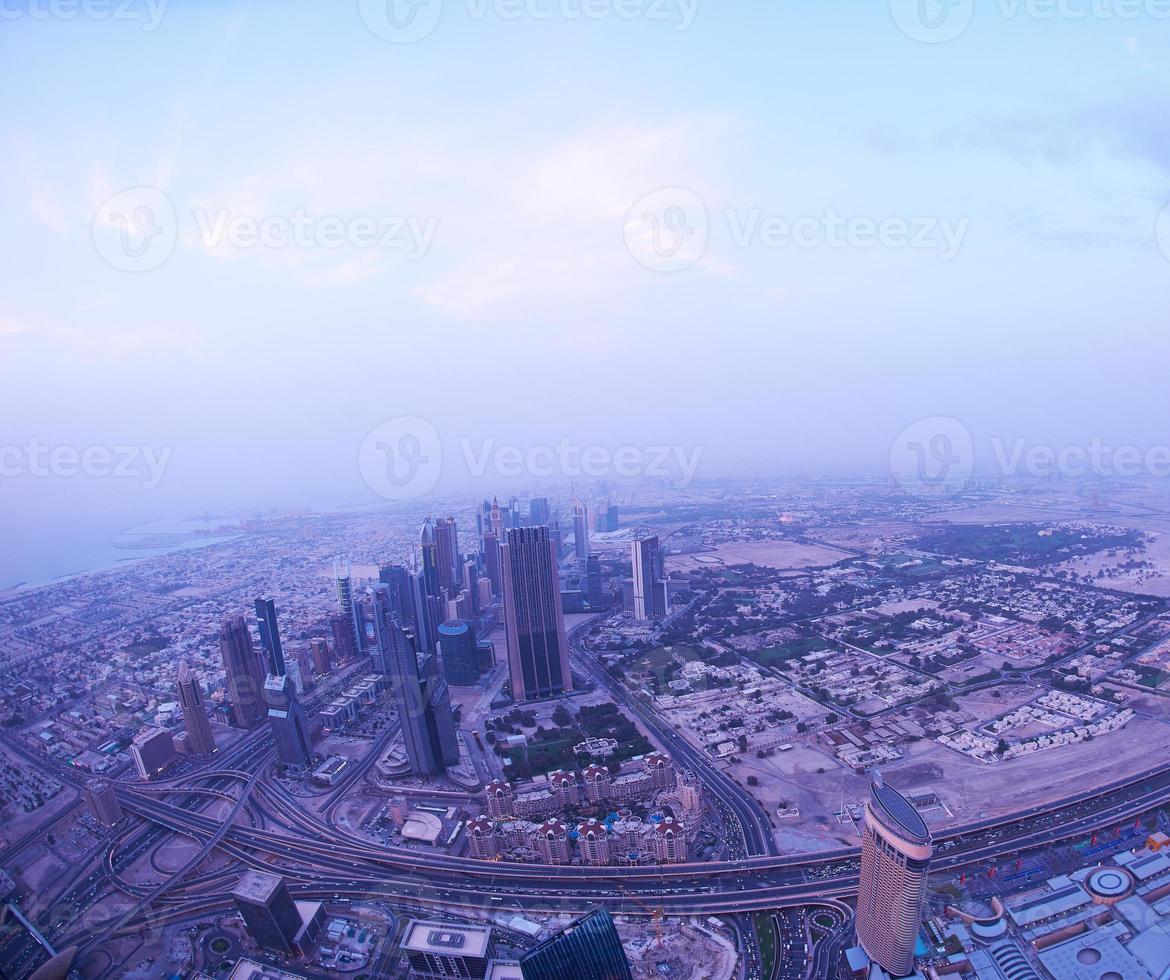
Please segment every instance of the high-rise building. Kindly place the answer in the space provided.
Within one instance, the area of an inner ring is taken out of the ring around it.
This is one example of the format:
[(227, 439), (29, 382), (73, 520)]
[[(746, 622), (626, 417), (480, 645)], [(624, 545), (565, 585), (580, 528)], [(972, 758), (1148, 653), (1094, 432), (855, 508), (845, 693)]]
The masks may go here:
[(856, 930), (859, 942), (869, 957), (894, 977), (906, 976), (913, 972), (916, 941), (920, 927), (930, 863), (933, 851), (930, 832), (920, 814), (906, 798), (885, 783), (880, 774), (873, 778), (863, 826)]
[(491, 584), (491, 592), (496, 595), (501, 594), (499, 540), (492, 531), (486, 531), (483, 537), (483, 563), (486, 575)]
[(176, 757), (176, 749), (174, 741), (169, 732), (158, 728), (149, 728), (137, 734), (130, 747), (130, 752), (140, 778), (144, 781), (150, 780), (166, 769)]
[(419, 657), (413, 637), (394, 616), (384, 586), (375, 590), (373, 600), (377, 650), (374, 662), (375, 669), (389, 679), (392, 697), (398, 713), (405, 747), (412, 770), (418, 775), (431, 776), (459, 761), (459, 751), (446, 679), (439, 676), (437, 658), (429, 653)]
[(598, 608), (605, 603), (604, 588), (600, 560), (597, 555), (590, 555), (586, 562), (586, 598), (592, 608)]
[(598, 908), (577, 920), (558, 933), (526, 952), (520, 959), (523, 980), (633, 980), (630, 966), (611, 916), (604, 908)]
[(472, 857), (478, 860), (494, 860), (498, 858), (500, 849), (494, 822), (484, 814), (467, 823), (467, 833)]
[(357, 654), (355, 644), (352, 618), (343, 613), (330, 616), (329, 621), (333, 642), (333, 653), (338, 663), (344, 664), (354, 659)]
[(212, 733), (208, 717), (201, 683), (198, 677), (188, 664), (184, 663), (180, 666), (177, 676), (178, 699), (182, 709), (186, 732), (187, 751), (200, 755), (210, 755), (216, 751), (216, 745)]
[(354, 601), (352, 580), (349, 567), (339, 563), (335, 563), (334, 570), (338, 599), (342, 615), (346, 617), (350, 625), (355, 656), (365, 650), (364, 628), (359, 618), (357, 605)]
[(532, 525), (541, 526), (548, 526), (551, 515), (550, 505), (547, 497), (535, 497), (530, 500), (530, 521)]
[(390, 593), (390, 599), (393, 610), (404, 624), (409, 625), (413, 618), (413, 612), (410, 596), (409, 570), (405, 566), (398, 564), (383, 564), (379, 570), (379, 582), (388, 586)]
[(324, 677), (328, 675), (331, 669), (331, 660), (329, 647), (325, 639), (315, 638), (310, 641), (310, 652), (315, 673), (320, 677)]
[(418, 648), (424, 651), (433, 650), (437, 640), (437, 624), (447, 617), (435, 617), (433, 597), (426, 592), (425, 571), (421, 570), (412, 573), (409, 579), (409, 585), (414, 624), (414, 634)]
[(449, 516), (435, 523), (434, 534), (439, 574), (439, 586), (453, 592), (457, 592), (461, 586), (462, 575), (456, 522), (453, 517)]
[(86, 783), (86, 796), (94, 816), (104, 826), (111, 827), (117, 824), (123, 817), (123, 812), (117, 797), (115, 786), (106, 780), (92, 779)]
[(502, 542), (505, 528), (504, 526), (503, 515), (497, 498), (493, 498), (491, 505), (489, 517), (489, 525), (491, 533), (496, 537), (497, 541)]
[(470, 686), (476, 684), (481, 676), (480, 661), (477, 638), (473, 626), (465, 620), (450, 620), (439, 627), (439, 646), (442, 657), (444, 674), (449, 684), (457, 686)]
[(633, 593), (635, 617), (641, 620), (665, 618), (667, 601), (662, 552), (657, 535), (636, 539), (631, 546), (631, 558), (633, 569)]
[(298, 953), (298, 937), (304, 925), (302, 915), (281, 876), (250, 869), (239, 879), (231, 894), (252, 938), (262, 949), (292, 955)]
[(575, 557), (579, 560), (585, 560), (590, 554), (588, 517), (588, 509), (583, 503), (579, 503), (574, 506), (574, 539)]
[(444, 583), (441, 579), (439, 557), (434, 525), (432, 519), (428, 517), (425, 521), (420, 532), (419, 551), (426, 595), (431, 596), (438, 595), (440, 589)]
[(458, 925), (445, 921), (427, 921), (415, 920), (406, 926), (400, 946), (410, 965), (410, 976), (429, 980), (453, 980), (459, 978), (477, 980), (486, 976), (494, 945), (492, 930), (488, 927)]
[(263, 662), (255, 649), (247, 623), (241, 615), (223, 622), (219, 639), (225, 674), (225, 684), (233, 724), (240, 728), (251, 729), (262, 721), (266, 713), (264, 698), (265, 672)]
[(572, 681), (556, 563), (547, 527), (528, 527), (509, 530), (501, 550), (504, 591), (504, 609), (512, 696), (517, 702), (545, 697), (572, 690)]
[(595, 818), (590, 818), (578, 826), (578, 844), (584, 863), (588, 865), (606, 865), (610, 863), (611, 857), (611, 850), (608, 829), (603, 822)]
[(569, 863), (571, 858), (571, 844), (569, 834), (569, 827), (563, 821), (554, 818), (546, 821), (540, 826), (535, 835), (536, 850), (544, 863), (552, 865), (565, 865)]
[(312, 744), (310, 730), (301, 705), (293, 678), (288, 675), (281, 644), (274, 600), (257, 598), (255, 604), (262, 644), (267, 659), (268, 673), (264, 688), (265, 701), (268, 707), (268, 720), (272, 730), (278, 759), (286, 765), (305, 766), (312, 754)]

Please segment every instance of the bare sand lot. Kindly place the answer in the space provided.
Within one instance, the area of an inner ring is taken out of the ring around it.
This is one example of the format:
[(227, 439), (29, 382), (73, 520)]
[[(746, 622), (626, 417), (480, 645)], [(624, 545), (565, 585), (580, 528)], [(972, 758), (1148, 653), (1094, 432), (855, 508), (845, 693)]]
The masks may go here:
[(1170, 531), (1149, 528), (1156, 538), (1147, 544), (1136, 560), (1140, 563), (1150, 563), (1153, 567), (1126, 568), (1120, 567), (1128, 560), (1124, 552), (1113, 553), (1101, 552), (1075, 559), (1053, 567), (1058, 570), (1070, 571), (1079, 576), (1087, 576), (1100, 586), (1129, 593), (1170, 597)]
[(713, 551), (698, 555), (671, 555), (666, 558), (667, 570), (691, 570), (716, 567), (712, 559), (725, 566), (752, 564), (784, 571), (827, 567), (852, 556), (847, 552), (821, 545), (813, 545), (787, 541), (744, 541), (726, 542)]

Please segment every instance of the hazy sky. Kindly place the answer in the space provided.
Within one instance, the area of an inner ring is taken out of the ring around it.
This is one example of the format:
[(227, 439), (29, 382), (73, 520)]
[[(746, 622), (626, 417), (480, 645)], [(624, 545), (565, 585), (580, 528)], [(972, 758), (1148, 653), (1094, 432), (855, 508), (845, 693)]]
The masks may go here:
[[(1170, 8), (1160, 0), (955, 3), (941, 30), (913, 18), (919, 0), (861, 3), (640, 0), (445, 0), (443, 9), (397, 0), (394, 22), (384, 0), (259, 3), (116, 0), (128, 9), (108, 18), (105, 0), (3, 0), (0, 16), (0, 116), (3, 130), (0, 444), (169, 449), (162, 481), (37, 475), (7, 456), (3, 521), (13, 531), (80, 515), (371, 498), (357, 460), (366, 433), (401, 415), (426, 419), (440, 438), (448, 481), (468, 476), (459, 439), (521, 446), (703, 447), (702, 475), (799, 463), (883, 466), (900, 431), (925, 416), (960, 419), (984, 454), (989, 439), (1150, 447), (1165, 442), (1170, 261), (1158, 247), (1157, 218), (1170, 197)], [(280, 247), (248, 239), (249, 221), (296, 240)], [(141, 226), (142, 204), (173, 208)], [(407, 44), (392, 24), (429, 34)], [(780, 244), (795, 221), (803, 245)]]

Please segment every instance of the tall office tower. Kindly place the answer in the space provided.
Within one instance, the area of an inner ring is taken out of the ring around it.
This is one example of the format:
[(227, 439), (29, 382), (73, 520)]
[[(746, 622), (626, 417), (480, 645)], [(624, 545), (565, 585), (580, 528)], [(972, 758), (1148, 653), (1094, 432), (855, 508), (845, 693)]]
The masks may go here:
[(211, 730), (200, 680), (187, 663), (179, 667), (177, 678), (178, 697), (182, 709), (186, 730), (188, 752), (200, 755), (210, 755), (216, 751), (216, 745)]
[(269, 674), (286, 674), (286, 667), (279, 632), (274, 601), (270, 599), (257, 598), (254, 602), (261, 647)]
[(531, 700), (573, 690), (556, 562), (547, 527), (528, 527), (508, 530), (501, 552), (501, 567), (504, 589), (504, 608), (509, 670), (513, 698), (517, 701)]
[(572, 923), (558, 933), (534, 947), (521, 957), (520, 963), (523, 980), (633, 980), (632, 972), (611, 916), (604, 908), (598, 908)]
[(403, 933), (400, 947), (409, 965), (409, 976), (421, 980), (453, 980), (465, 978), (482, 978), (497, 975), (491, 964), (494, 952), (494, 938), (490, 927), (457, 925), (447, 921), (430, 921), (416, 920), (408, 923)]
[(379, 581), (389, 587), (391, 603), (396, 613), (405, 625), (413, 625), (413, 619), (414, 613), (410, 595), (410, 572), (404, 565), (396, 564), (387, 564), (380, 567), (379, 574)]
[(548, 497), (535, 497), (530, 500), (530, 523), (538, 526), (543, 525), (547, 526), (549, 522), (551, 514)]
[(421, 565), (427, 595), (432, 596), (437, 595), (443, 583), (440, 573), (438, 549), (433, 521), (429, 517), (425, 520), (420, 533), (419, 545)]
[(575, 557), (580, 560), (585, 560), (590, 554), (588, 519), (588, 509), (583, 503), (579, 503), (574, 506), (574, 527)]
[(162, 772), (176, 757), (175, 743), (169, 732), (158, 728), (150, 728), (138, 733), (131, 744), (130, 752), (141, 780), (147, 781)]
[(265, 681), (265, 698), (268, 705), (268, 718), (273, 734), (278, 760), (286, 765), (303, 766), (307, 764), (312, 754), (312, 744), (309, 727), (298, 698), (293, 680), (286, 674), (270, 674)]
[(483, 535), (482, 543), (483, 563), (486, 575), (491, 583), (493, 594), (500, 594), (499, 541), (493, 532), (489, 531)]
[(476, 584), (477, 596), (477, 600), (476, 607), (480, 612), (492, 604), (493, 594), (493, 588), (491, 580), (485, 575), (480, 576)]
[(504, 530), (505, 531), (502, 512), (497, 498), (493, 497), (490, 512), (490, 531), (496, 537), (497, 541), (503, 542)]
[(87, 782), (85, 793), (94, 816), (104, 826), (111, 827), (118, 823), (123, 817), (123, 812), (117, 797), (114, 785), (104, 780), (94, 779)]
[(434, 619), (431, 612), (431, 598), (426, 591), (424, 570), (420, 570), (410, 574), (409, 586), (414, 633), (419, 648), (425, 651), (433, 650), (436, 640), (437, 623), (443, 621)]
[(390, 679), (392, 697), (398, 713), (405, 747), (412, 770), (418, 775), (431, 776), (459, 761), (459, 752), (447, 684), (438, 674), (437, 661), (433, 654), (425, 654), (420, 661), (413, 638), (394, 617), (381, 590), (374, 594), (376, 641), (375, 669)]
[(358, 617), (358, 610), (354, 601), (352, 581), (349, 566), (335, 563), (334, 570), (338, 599), (341, 612), (349, 622), (355, 656), (364, 651), (364, 629)]
[(459, 582), (457, 592), (460, 595), (466, 594), (472, 613), (478, 611), (478, 591), (476, 587), (478, 578), (478, 566), (476, 561), (472, 556), (468, 556), (464, 559), (461, 559), (459, 567)]
[(297, 938), (303, 924), (301, 915), (281, 876), (250, 869), (239, 879), (231, 894), (251, 936), (262, 949), (297, 955)]
[(310, 651), (315, 672), (320, 678), (328, 675), (331, 669), (331, 659), (328, 644), (324, 638), (313, 638), (310, 643)]
[(517, 497), (512, 497), (510, 501), (506, 519), (507, 526), (511, 528), (518, 528), (525, 525), (519, 506)]
[(549, 533), (550, 541), (553, 547), (554, 558), (558, 566), (564, 550), (563, 533), (561, 528), (559, 522), (555, 522), (549, 528)]
[(329, 620), (333, 643), (333, 651), (338, 663), (346, 663), (354, 659), (357, 654), (355, 646), (352, 619), (343, 613), (330, 616)]
[(481, 676), (479, 651), (475, 631), (469, 622), (462, 620), (451, 620), (439, 626), (439, 647), (441, 652), (445, 677), (450, 685), (469, 686), (476, 684)]
[(599, 532), (611, 532), (619, 529), (619, 512), (618, 507), (607, 500), (605, 506), (597, 511), (596, 515), (595, 526)]
[(264, 696), (265, 671), (262, 659), (256, 652), (247, 623), (241, 615), (223, 622), (219, 640), (224, 667), (226, 692), (231, 708), (232, 722), (236, 727), (250, 729), (260, 723), (266, 715)]
[(461, 580), (461, 557), (459, 553), (457, 528), (455, 518), (448, 516), (437, 521), (434, 528), (439, 574), (439, 585), (451, 591), (458, 591)]
[(913, 972), (916, 939), (920, 926), (932, 851), (931, 835), (921, 816), (911, 803), (891, 787), (886, 786), (879, 773), (873, 779), (863, 827), (856, 931), (860, 944), (870, 958), (895, 977), (906, 976)]
[(638, 620), (658, 619), (667, 616), (667, 596), (663, 568), (663, 559), (658, 536), (650, 536), (634, 540), (631, 546), (631, 559), (633, 570), (634, 615)]
[(590, 605), (596, 609), (604, 603), (604, 592), (600, 560), (598, 556), (590, 555), (586, 562), (586, 597)]
[(309, 727), (300, 704), (294, 679), (290, 677), (284, 660), (274, 600), (257, 598), (255, 604), (262, 643), (268, 662), (268, 675), (265, 682), (264, 693), (268, 709), (268, 718), (273, 734), (278, 760), (287, 765), (304, 766), (313, 753)]

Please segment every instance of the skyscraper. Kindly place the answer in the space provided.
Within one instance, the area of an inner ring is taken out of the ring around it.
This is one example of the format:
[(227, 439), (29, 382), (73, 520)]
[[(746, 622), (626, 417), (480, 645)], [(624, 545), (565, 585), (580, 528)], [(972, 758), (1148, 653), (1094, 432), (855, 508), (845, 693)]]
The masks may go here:
[(86, 794), (91, 809), (96, 819), (105, 826), (110, 827), (118, 823), (123, 817), (123, 812), (117, 797), (115, 785), (107, 781), (93, 778), (86, 783)]
[(572, 690), (572, 682), (556, 562), (547, 527), (526, 527), (508, 531), (501, 552), (501, 570), (504, 588), (504, 607), (509, 669), (513, 698), (519, 702)]
[(256, 652), (247, 623), (241, 615), (223, 622), (219, 640), (225, 672), (225, 686), (231, 709), (232, 722), (236, 727), (250, 729), (260, 723), (266, 715), (264, 696), (265, 670), (261, 659)]
[(869, 957), (893, 976), (900, 977), (913, 973), (915, 946), (920, 924), (932, 851), (931, 835), (922, 818), (910, 802), (885, 783), (879, 773), (874, 777), (864, 819), (856, 929), (859, 942)]
[(321, 677), (328, 675), (331, 669), (331, 660), (329, 648), (325, 639), (315, 638), (310, 641), (310, 651), (315, 672)]
[(598, 908), (573, 922), (558, 933), (526, 952), (520, 959), (523, 980), (632, 980), (632, 972), (611, 916), (604, 908)]
[(530, 520), (532, 525), (548, 525), (551, 517), (551, 512), (548, 497), (535, 497), (530, 500)]
[(440, 587), (455, 593), (459, 591), (462, 576), (460, 567), (461, 563), (458, 546), (457, 526), (454, 518), (449, 516), (436, 522), (434, 532)]
[(342, 614), (348, 620), (353, 642), (354, 654), (359, 654), (364, 651), (364, 629), (361, 624), (353, 595), (352, 581), (349, 567), (340, 563), (334, 563), (334, 573), (339, 604)]
[(278, 760), (287, 765), (304, 766), (312, 754), (312, 745), (309, 727), (300, 704), (294, 680), (287, 673), (280, 640), (274, 602), (270, 599), (257, 598), (255, 605), (262, 642), (268, 665), (268, 675), (265, 681), (264, 694), (268, 709), (268, 718), (273, 734)]
[(588, 509), (583, 503), (579, 503), (574, 506), (574, 537), (575, 557), (580, 560), (585, 560), (590, 554), (588, 517)]
[(419, 546), (421, 565), (426, 595), (431, 596), (437, 596), (443, 584), (440, 573), (438, 549), (434, 527), (432, 519), (428, 517), (424, 522), (420, 534)]
[(217, 750), (211, 730), (200, 680), (187, 663), (180, 666), (177, 676), (178, 697), (181, 706), (187, 735), (187, 747), (189, 752), (200, 755), (210, 755)]
[(643, 620), (664, 618), (667, 613), (667, 596), (661, 547), (658, 536), (649, 536), (633, 540), (631, 547), (631, 559), (633, 571), (634, 611), (636, 619)]
[(590, 605), (594, 608), (598, 608), (604, 604), (604, 592), (600, 560), (598, 556), (590, 555), (586, 562), (586, 597)]
[(413, 637), (393, 615), (385, 585), (374, 590), (373, 601), (377, 651), (374, 657), (374, 668), (390, 680), (392, 698), (398, 713), (405, 749), (413, 771), (418, 775), (431, 776), (459, 762), (459, 753), (447, 683), (439, 674), (437, 659), (433, 654), (418, 655)]
[(469, 686), (477, 683), (480, 676), (480, 656), (475, 632), (471, 624), (463, 620), (450, 620), (439, 626), (439, 646), (442, 656), (444, 674), (449, 684), (460, 686)]
[(356, 654), (352, 618), (343, 613), (330, 616), (329, 620), (333, 643), (333, 653), (338, 663), (346, 663), (355, 658)]
[(303, 924), (301, 915), (281, 876), (250, 869), (241, 877), (232, 891), (232, 896), (252, 938), (262, 949), (293, 955), (297, 952), (296, 940)]

